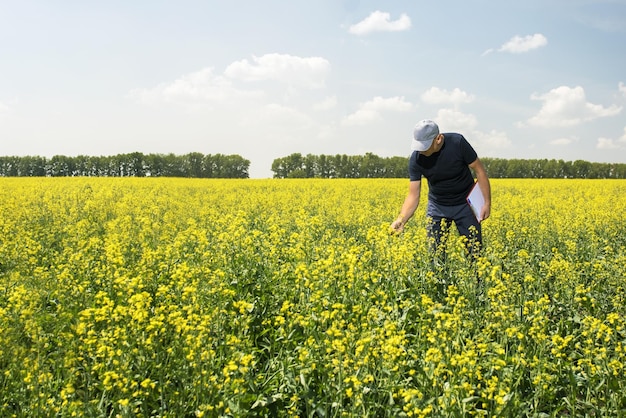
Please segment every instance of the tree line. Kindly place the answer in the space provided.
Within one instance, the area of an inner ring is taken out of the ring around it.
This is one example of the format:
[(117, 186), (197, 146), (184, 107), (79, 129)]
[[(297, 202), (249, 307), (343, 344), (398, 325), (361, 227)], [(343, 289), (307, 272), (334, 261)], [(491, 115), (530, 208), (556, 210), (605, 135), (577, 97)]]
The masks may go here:
[(9, 177), (38, 176), (52, 177), (63, 176), (129, 177), (177, 177), (200, 178), (249, 178), (249, 171), (250, 161), (238, 155), (204, 154), (195, 152), (182, 155), (166, 154), (145, 154), (138, 152), (109, 156), (89, 156), (81, 155), (73, 157), (58, 155), (49, 158), (37, 156), (10, 156), (0, 157), (0, 176)]
[[(49, 158), (37, 156), (0, 156), (0, 177), (39, 176), (43, 177), (72, 176), (124, 177), (177, 177), (200, 178), (249, 178), (250, 161), (238, 155), (204, 154), (195, 152), (182, 155), (166, 154), (146, 154), (135, 152), (110, 156), (89, 156), (81, 155), (74, 157), (58, 155)], [(408, 157), (380, 157), (372, 153), (361, 155), (318, 155), (294, 153), (274, 160), (271, 167), (274, 178), (408, 178)], [(626, 179), (626, 164), (614, 163), (596, 163), (579, 160), (569, 161), (550, 159), (536, 159), (532, 160), (514, 159), (480, 158), (491, 178), (549, 178)]]
[(590, 162), (582, 160), (569, 161), (550, 159), (511, 159), (481, 158), (490, 177), (497, 178), (570, 178), (593, 179), (626, 179), (626, 164), (614, 163), (604, 163)]
[(273, 161), (271, 169), (274, 174), (273, 178), (402, 178), (407, 177), (407, 157), (380, 157), (369, 152), (364, 155), (318, 155), (294, 153), (286, 157), (278, 158)]
[[(295, 153), (285, 157), (278, 158), (273, 161), (272, 168), (274, 178), (408, 178), (408, 157), (392, 157), (382, 158), (371, 153), (351, 156), (345, 155), (317, 155)], [(569, 161), (550, 159), (533, 159), (529, 160), (515, 159), (481, 158), (490, 177), (495, 178), (573, 178), (596, 179), (626, 179), (626, 164), (612, 163), (596, 163), (579, 160)]]

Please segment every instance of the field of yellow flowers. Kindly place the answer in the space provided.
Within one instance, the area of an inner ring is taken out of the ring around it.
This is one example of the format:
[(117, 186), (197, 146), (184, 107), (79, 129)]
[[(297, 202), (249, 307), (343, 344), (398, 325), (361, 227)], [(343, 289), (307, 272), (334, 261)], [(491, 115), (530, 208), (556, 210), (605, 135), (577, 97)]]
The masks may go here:
[(388, 227), (398, 213), (408, 187), (408, 180), (215, 180), (127, 178), (0, 178), (0, 416), (35, 417), (61, 416), (263, 417), (619, 416), (626, 408), (626, 180), (492, 180), (493, 210), (483, 229), (485, 249), (475, 264), (465, 257), (463, 243), (454, 232), (447, 242), (446, 264), (433, 266), (427, 250), (424, 201), (402, 235), (390, 235)]

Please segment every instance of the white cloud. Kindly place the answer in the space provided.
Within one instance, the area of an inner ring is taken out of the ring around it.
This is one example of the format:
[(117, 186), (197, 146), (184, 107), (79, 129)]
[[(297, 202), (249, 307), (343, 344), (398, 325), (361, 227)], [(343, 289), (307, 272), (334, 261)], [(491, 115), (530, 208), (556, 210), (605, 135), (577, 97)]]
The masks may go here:
[[(505, 132), (493, 130), (486, 132), (479, 128), (479, 123), (475, 115), (463, 112), (455, 108), (443, 108), (438, 111), (435, 120), (438, 124), (442, 132), (456, 132), (462, 134), (474, 147), (480, 154), (489, 152), (494, 149), (502, 149), (510, 146), (511, 142)], [(434, 88), (425, 93), (431, 101), (431, 103), (446, 102), (455, 104), (469, 102), (473, 101), (474, 97), (458, 89), (450, 93)]]
[(559, 138), (549, 141), (549, 144), (555, 146), (565, 146), (570, 144), (574, 142), (574, 140), (570, 138)]
[(318, 111), (323, 111), (330, 110), (336, 108), (337, 104), (337, 97), (335, 96), (329, 96), (323, 100), (313, 105), (313, 110)]
[(399, 19), (392, 21), (389, 13), (383, 12), (377, 10), (371, 13), (367, 18), (356, 24), (350, 26), (349, 31), (351, 34), (362, 35), (377, 31), (403, 31), (408, 30), (411, 26), (411, 20), (406, 14), (402, 14)]
[(438, 124), (442, 132), (456, 132), (462, 134), (478, 150), (486, 152), (495, 148), (506, 148), (512, 144), (505, 132), (493, 130), (485, 132), (478, 129), (478, 122), (475, 116), (471, 114), (467, 114), (455, 109), (439, 109), (435, 120)]
[(380, 113), (374, 110), (363, 108), (347, 116), (343, 119), (342, 124), (346, 126), (363, 125), (367, 124), (374, 121), (381, 119)]
[(584, 122), (593, 120), (598, 118), (612, 116), (619, 114), (623, 108), (615, 105), (606, 108), (601, 105), (594, 104), (587, 102), (584, 89), (579, 86), (572, 88), (565, 86), (561, 86), (543, 94), (532, 94), (530, 99), (544, 102), (538, 114), (529, 119), (528, 124), (543, 127), (561, 127), (574, 126)]
[(267, 54), (260, 57), (253, 57), (252, 63), (245, 59), (234, 62), (226, 68), (223, 75), (215, 74), (213, 68), (206, 68), (182, 76), (172, 82), (164, 83), (152, 88), (132, 90), (128, 96), (132, 99), (143, 104), (172, 103), (188, 106), (208, 105), (217, 104), (223, 105), (241, 99), (248, 99), (266, 96), (269, 91), (237, 87), (235, 82), (275, 81), (285, 86), (291, 91), (297, 88), (303, 88), (310, 89), (323, 87), (330, 68), (330, 63), (322, 57), (302, 57), (280, 54)]
[[(278, 104), (272, 103), (258, 108), (253, 112), (249, 113), (247, 117), (243, 120), (243, 124), (247, 126), (251, 126), (256, 129), (275, 130), (281, 130), (289, 132), (307, 130), (313, 128), (314, 124), (312, 119), (307, 115), (295, 109)], [(256, 135), (262, 133), (257, 131)]]
[(434, 104), (443, 104), (450, 103), (456, 105), (463, 103), (469, 103), (474, 100), (474, 96), (457, 88), (456, 88), (450, 92), (444, 89), (443, 90), (436, 87), (432, 87), (422, 94), (421, 98), (425, 103)]
[(475, 116), (471, 114), (467, 114), (457, 110), (451, 109), (440, 109), (438, 112), (435, 120), (442, 131), (454, 132), (455, 131), (463, 134), (463, 132), (474, 131), (478, 125), (478, 122)]
[(260, 57), (253, 56), (251, 63), (246, 59), (234, 62), (227, 67), (224, 72), (225, 76), (230, 78), (249, 82), (269, 80), (278, 81), (294, 86), (309, 88), (319, 88), (324, 86), (325, 80), (330, 70), (330, 62), (321, 57), (301, 57), (284, 54), (273, 53), (264, 55)]
[(476, 138), (481, 151), (488, 151), (496, 148), (500, 149), (509, 147), (511, 144), (511, 140), (509, 140), (507, 134), (504, 132), (493, 130), (488, 132), (476, 131), (469, 133)]
[(529, 35), (522, 37), (517, 35), (512, 38), (501, 46), (498, 51), (502, 52), (517, 53), (521, 53), (525, 52), (545, 46), (548, 42), (546, 37), (543, 35), (538, 33), (533, 35)]
[(626, 97), (626, 86), (623, 82), (619, 82), (618, 86), (618, 90), (622, 93), (622, 95)]
[(606, 138), (602, 137), (597, 140), (596, 148), (605, 150), (609, 150), (626, 149), (626, 128), (625, 126), (623, 135), (617, 139)]
[(130, 98), (144, 104), (152, 104), (164, 102), (191, 105), (201, 103), (205, 103), (222, 102), (231, 98), (260, 96), (263, 93), (256, 91), (245, 91), (236, 89), (229, 80), (222, 76), (213, 75), (213, 68), (206, 68), (199, 71), (184, 75), (170, 83), (163, 83), (153, 88), (143, 89), (134, 89), (129, 94)]
[(376, 97), (369, 101), (361, 104), (358, 110), (344, 118), (342, 122), (345, 125), (363, 125), (382, 118), (381, 113), (386, 111), (397, 112), (406, 112), (412, 110), (413, 105), (405, 100), (403, 96), (387, 98)]
[(610, 150), (619, 149), (619, 146), (614, 139), (613, 139), (601, 137), (597, 140), (596, 149)]

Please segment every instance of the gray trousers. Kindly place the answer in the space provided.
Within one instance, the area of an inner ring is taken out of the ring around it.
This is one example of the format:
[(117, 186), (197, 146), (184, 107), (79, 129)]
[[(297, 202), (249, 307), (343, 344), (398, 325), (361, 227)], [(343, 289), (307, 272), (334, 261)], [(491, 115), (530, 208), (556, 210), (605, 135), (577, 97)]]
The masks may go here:
[(447, 234), (449, 228), (453, 221), (460, 235), (467, 237), (466, 248), (469, 254), (474, 258), (478, 256), (482, 245), (482, 231), (481, 226), (470, 207), (467, 203), (459, 205), (449, 206), (439, 205), (429, 200), (427, 208), (428, 226), (428, 235), (431, 242), (433, 252), (439, 252)]

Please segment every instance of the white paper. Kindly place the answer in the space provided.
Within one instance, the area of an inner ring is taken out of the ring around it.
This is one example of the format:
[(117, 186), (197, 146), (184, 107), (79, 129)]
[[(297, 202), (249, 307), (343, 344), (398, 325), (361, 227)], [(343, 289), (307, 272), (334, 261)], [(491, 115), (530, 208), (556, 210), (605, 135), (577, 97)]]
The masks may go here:
[(467, 197), (467, 201), (479, 222), (482, 221), (481, 216), (482, 209), (485, 202), (484, 197), (478, 183), (475, 183), (472, 189)]

